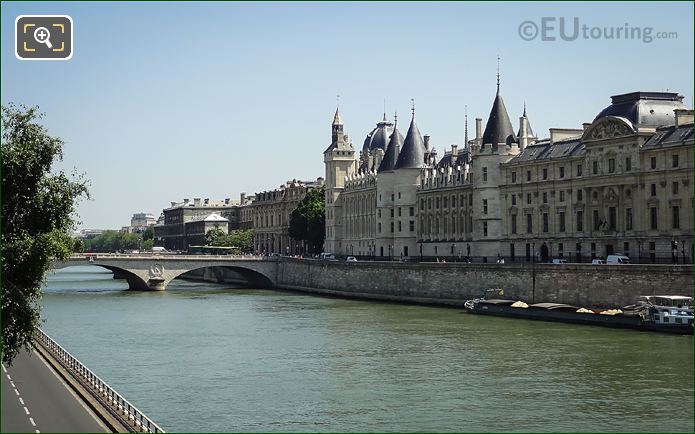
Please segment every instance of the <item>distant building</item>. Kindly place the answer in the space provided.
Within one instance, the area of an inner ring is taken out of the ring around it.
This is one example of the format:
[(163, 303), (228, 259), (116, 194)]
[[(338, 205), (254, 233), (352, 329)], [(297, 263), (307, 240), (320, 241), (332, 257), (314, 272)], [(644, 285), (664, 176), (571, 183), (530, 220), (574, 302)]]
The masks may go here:
[(135, 229), (139, 231), (144, 230), (146, 227), (154, 225), (156, 222), (154, 215), (150, 213), (136, 213), (132, 215), (130, 226)]
[(161, 219), (154, 225), (154, 238), (156, 246), (162, 246), (169, 250), (187, 250), (190, 245), (196, 245), (205, 244), (203, 231), (216, 227), (223, 229), (225, 233), (240, 228), (242, 211), (250, 202), (242, 192), (240, 201), (234, 201), (230, 199), (218, 200), (195, 198), (193, 200), (185, 199), (181, 202), (171, 202), (171, 206), (163, 210)]
[(641, 262), (692, 262), (693, 251), (693, 111), (682, 104), (683, 96), (667, 92), (635, 92), (611, 97), (613, 102), (588, 123), (577, 129), (552, 128), (548, 138), (538, 139), (532, 130), (525, 108), (515, 134), (498, 85), (497, 92), (484, 130), (482, 118), (476, 119), (476, 137), (468, 141), (466, 124), (464, 147), (452, 146), (438, 162), (428, 137), (421, 138), (414, 115), (404, 140), (395, 124), (383, 119), (367, 136), (359, 160), (344, 130), (340, 113), (336, 110), (332, 127), (332, 143), (324, 152), (326, 176), (326, 250), (336, 254), (384, 257), (442, 257), (492, 262), (503, 258), (507, 261), (547, 260), (560, 257), (579, 262), (622, 252)]
[(255, 199), (250, 207), (254, 232), (254, 251), (266, 253), (297, 254), (306, 253), (306, 245), (301, 241), (292, 239), (289, 235), (289, 225), (290, 215), (309, 190), (323, 186), (325, 180), (319, 177), (316, 181), (299, 181), (295, 179), (287, 182), (275, 190), (256, 193)]

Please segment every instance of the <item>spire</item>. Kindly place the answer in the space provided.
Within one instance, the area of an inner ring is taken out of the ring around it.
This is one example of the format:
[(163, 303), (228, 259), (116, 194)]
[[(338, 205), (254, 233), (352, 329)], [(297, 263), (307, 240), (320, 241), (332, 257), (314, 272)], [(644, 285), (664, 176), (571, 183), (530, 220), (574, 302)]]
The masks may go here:
[(383, 122), (386, 122), (387, 121), (386, 114), (386, 100), (384, 97), (384, 105), (383, 118)]
[(383, 159), (377, 170), (378, 172), (394, 170), (401, 149), (403, 145), (403, 138), (397, 127), (397, 111), (394, 116), (394, 128)]
[(464, 148), (468, 149), (468, 133), (467, 114), (467, 105), (465, 105), (464, 108), (465, 127), (464, 132)]
[(491, 144), (495, 148), (500, 144), (509, 145), (516, 140), (510, 120), (502, 97), (499, 91), (498, 85), (496, 96), (483, 134), (482, 145)]
[(341, 95), (336, 95), (336, 111), (334, 116), (333, 125), (343, 125), (339, 110), (340, 96)]
[(421, 168), (425, 163), (425, 156), (426, 150), (423, 139), (415, 122), (415, 117), (414, 102), (412, 99), (412, 117), (410, 125), (404, 141), (402, 149), (398, 156), (395, 169), (408, 168)]
[(497, 94), (499, 94), (500, 82), (500, 57), (498, 54), (497, 59)]
[[(532, 129), (529, 121), (528, 120), (525, 100), (524, 102), (523, 115), (521, 116), (527, 119), (527, 136), (526, 136), (529, 140), (527, 141), (531, 142), (537, 139)], [(521, 129), (520, 127), (516, 135), (517, 139), (517, 142), (521, 137)]]

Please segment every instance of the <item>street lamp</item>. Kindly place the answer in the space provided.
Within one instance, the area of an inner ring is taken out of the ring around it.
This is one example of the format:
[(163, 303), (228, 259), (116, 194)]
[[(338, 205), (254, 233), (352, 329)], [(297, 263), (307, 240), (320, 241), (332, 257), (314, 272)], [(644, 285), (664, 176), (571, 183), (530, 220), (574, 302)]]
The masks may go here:
[(421, 262), (423, 262), (423, 243), (421, 242), (419, 242), (420, 261)]
[(640, 263), (641, 263), (641, 253), (642, 241), (640, 240), (637, 241), (638, 247), (638, 255), (637, 262)]
[(682, 260), (682, 264), (684, 264), (686, 263), (685, 258), (685, 251), (684, 253), (685, 242), (683, 241), (681, 241), (681, 246)]
[(388, 245), (389, 255), (389, 261), (392, 261), (392, 250), (393, 246), (392, 245)]
[(678, 260), (677, 261), (678, 245), (678, 241), (673, 241), (672, 244), (672, 263), (677, 264)]

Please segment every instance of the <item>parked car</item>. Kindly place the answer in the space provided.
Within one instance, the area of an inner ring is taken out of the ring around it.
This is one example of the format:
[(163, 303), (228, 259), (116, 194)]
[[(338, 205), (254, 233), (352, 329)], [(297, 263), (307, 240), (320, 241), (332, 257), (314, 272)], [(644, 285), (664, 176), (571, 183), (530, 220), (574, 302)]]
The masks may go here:
[(554, 264), (566, 264), (567, 262), (567, 260), (559, 258), (555, 259), (552, 259), (551, 263)]
[(327, 252), (323, 252), (319, 255), (319, 259), (326, 260), (333, 260), (335, 259), (335, 255), (332, 253)]
[(591, 263), (593, 264), (591, 265), (605, 265), (606, 263), (606, 261), (602, 259), (593, 259)]
[(606, 264), (629, 264), (631, 263), (629, 257), (625, 255), (621, 254), (615, 254), (613, 255), (608, 255), (606, 259)]
[(353, 256), (348, 256), (346, 259), (346, 261), (351, 262), (357, 262), (357, 259)]

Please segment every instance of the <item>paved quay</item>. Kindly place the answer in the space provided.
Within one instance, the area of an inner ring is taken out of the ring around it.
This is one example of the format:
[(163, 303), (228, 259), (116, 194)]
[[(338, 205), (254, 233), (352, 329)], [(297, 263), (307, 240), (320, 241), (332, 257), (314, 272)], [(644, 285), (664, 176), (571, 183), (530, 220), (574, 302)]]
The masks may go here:
[(31, 352), (21, 351), (10, 368), (2, 364), (2, 415), (1, 432), (27, 432), (31, 433), (48, 432), (111, 432), (43, 359), (33, 348)]

